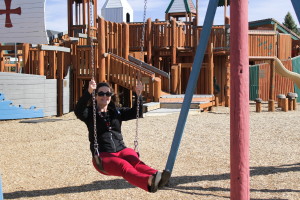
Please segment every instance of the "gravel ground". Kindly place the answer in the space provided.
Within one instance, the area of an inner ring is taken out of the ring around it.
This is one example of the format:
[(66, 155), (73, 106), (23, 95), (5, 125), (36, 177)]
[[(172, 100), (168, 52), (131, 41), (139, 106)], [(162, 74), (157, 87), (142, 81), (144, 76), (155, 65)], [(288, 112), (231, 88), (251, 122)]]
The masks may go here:
[[(148, 193), (131, 185), (119, 177), (105, 176), (98, 173), (92, 166), (86, 127), (84, 123), (77, 119), (73, 112), (60, 117), (45, 118), (53, 121), (34, 123), (20, 123), (32, 120), (22, 120), (0, 121), (1, 136), (0, 141), (0, 166), (4, 199), (83, 200), (114, 199), (118, 200), (131, 199), (138, 200), (142, 199), (147, 200), (190, 200), (194, 199), (213, 200), (219, 200), (230, 199), (230, 159), (229, 155), (230, 145), (230, 119), (229, 108), (219, 107), (210, 112), (190, 111), (169, 185), (156, 193)], [(250, 192), (252, 200), (277, 199), (300, 200), (300, 111), (283, 112), (278, 110), (274, 112), (267, 112), (267, 105), (263, 104), (263, 112), (256, 114), (254, 105), (250, 105), (250, 167), (251, 181)], [(144, 118), (139, 120), (139, 144), (141, 159), (149, 165), (162, 171), (165, 167), (179, 115), (178, 112), (150, 112), (145, 114)], [(123, 132), (127, 146), (132, 147), (135, 133), (135, 120), (123, 123)]]

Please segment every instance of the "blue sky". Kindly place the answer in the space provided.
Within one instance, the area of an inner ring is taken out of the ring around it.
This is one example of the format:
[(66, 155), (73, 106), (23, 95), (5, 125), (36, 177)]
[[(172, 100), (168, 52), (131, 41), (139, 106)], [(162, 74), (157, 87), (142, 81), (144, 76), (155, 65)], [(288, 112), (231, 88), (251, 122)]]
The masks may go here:
[[(290, 0), (249, 0), (248, 15), (249, 22), (252, 21), (269, 18), (273, 18), (281, 23), (282, 23), (287, 12), (291, 13), (294, 19), (297, 24), (298, 28), (300, 28), (298, 20), (293, 8), (292, 4)], [(46, 13), (45, 17), (46, 23), (46, 28), (52, 30), (63, 31), (67, 31), (67, 0), (46, 0)], [(146, 15), (146, 18), (150, 18), (153, 20), (158, 19), (163, 21), (165, 17), (165, 11), (171, 1), (169, 0), (148, 0)], [(128, 0), (134, 11), (134, 21), (140, 22), (143, 20), (144, 0)], [(199, 0), (199, 22), (202, 26), (209, 0)], [(214, 22), (214, 24), (219, 25), (224, 24), (224, 7), (219, 7), (217, 11)], [(98, 15), (100, 15), (101, 8), (105, 0), (98, 0)], [(227, 11), (228, 15), (230, 15), (229, 10)], [(196, 0), (193, 0), (195, 4), (196, 6)]]

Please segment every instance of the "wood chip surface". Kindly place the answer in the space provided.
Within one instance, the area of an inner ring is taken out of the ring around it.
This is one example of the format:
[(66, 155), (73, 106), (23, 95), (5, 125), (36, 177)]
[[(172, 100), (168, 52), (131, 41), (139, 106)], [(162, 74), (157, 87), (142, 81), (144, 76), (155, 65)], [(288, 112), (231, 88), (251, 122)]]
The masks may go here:
[[(19, 123), (23, 120), (0, 121), (0, 169), (4, 199), (63, 200), (96, 200), (100, 199), (131, 200), (190, 200), (194, 199), (209, 200), (230, 200), (230, 109), (225, 107), (218, 107), (209, 112), (190, 111), (169, 185), (156, 193), (149, 193), (128, 183), (120, 177), (106, 176), (99, 174), (92, 166), (86, 127), (84, 123), (77, 119), (73, 112), (60, 117), (52, 117), (48, 119), (62, 119), (35, 123)], [(277, 109), (273, 112), (267, 112), (267, 104), (263, 104), (262, 113), (255, 113), (255, 105), (250, 104), (250, 195), (253, 200), (275, 199), (300, 200), (300, 117), (299, 104), (297, 111), (283, 112)], [(149, 165), (159, 170), (163, 170), (166, 164), (179, 116), (179, 112), (167, 113), (148, 112), (139, 122), (139, 144), (141, 159)], [(127, 147), (133, 147), (136, 121), (123, 122), (123, 133)]]

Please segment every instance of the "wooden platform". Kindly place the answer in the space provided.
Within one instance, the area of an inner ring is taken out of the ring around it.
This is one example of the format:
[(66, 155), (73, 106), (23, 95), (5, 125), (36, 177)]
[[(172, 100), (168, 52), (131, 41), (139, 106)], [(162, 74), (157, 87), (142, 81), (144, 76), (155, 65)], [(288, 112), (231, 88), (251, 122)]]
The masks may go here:
[[(184, 97), (184, 95), (164, 95), (160, 97), (159, 102), (152, 102), (144, 104), (144, 112), (149, 112), (149, 111), (161, 108), (177, 109), (181, 108), (183, 103)], [(210, 110), (212, 108), (211, 107), (215, 106), (215, 99), (214, 95), (194, 95), (190, 106), (190, 109), (199, 109), (202, 111)]]

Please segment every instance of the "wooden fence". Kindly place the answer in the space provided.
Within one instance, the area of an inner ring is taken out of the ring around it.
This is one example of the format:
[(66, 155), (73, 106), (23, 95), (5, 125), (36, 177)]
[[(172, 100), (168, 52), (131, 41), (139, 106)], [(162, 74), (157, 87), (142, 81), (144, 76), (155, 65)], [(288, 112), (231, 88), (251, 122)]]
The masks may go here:
[[(255, 66), (251, 66), (252, 70), (250, 70), (250, 93), (252, 93), (252, 95), (250, 95), (251, 100), (255, 100), (254, 99), (259, 97), (260, 98), (264, 101), (268, 101), (270, 99), (271, 77), (271, 70), (270, 63), (263, 63)], [(294, 84), (289, 78), (281, 76), (280, 74), (275, 73), (275, 80), (274, 91), (272, 94), (272, 99), (276, 101), (276, 96), (279, 94), (285, 94), (285, 95), (289, 92), (294, 92)], [(287, 70), (292, 71), (293, 71), (292, 66), (292, 61), (290, 60), (284, 60), (282, 62)], [(255, 68), (257, 69), (252, 69)]]

